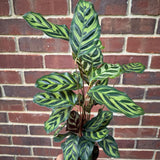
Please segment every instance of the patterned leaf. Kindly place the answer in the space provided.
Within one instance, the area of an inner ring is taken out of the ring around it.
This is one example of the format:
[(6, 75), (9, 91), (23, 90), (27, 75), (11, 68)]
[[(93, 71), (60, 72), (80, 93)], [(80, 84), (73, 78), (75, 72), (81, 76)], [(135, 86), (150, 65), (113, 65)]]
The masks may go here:
[(75, 75), (70, 75), (72, 74), (65, 72), (67, 73), (59, 73), (56, 72), (52, 73), (48, 75), (46, 75), (40, 78), (36, 81), (36, 87), (43, 90), (50, 92), (54, 92), (66, 90), (76, 90), (80, 88), (82, 88), (82, 81), (80, 77), (80, 76), (73, 74)]
[(84, 125), (85, 130), (88, 131), (95, 131), (99, 129), (99, 128), (103, 128), (107, 126), (112, 118), (113, 115), (112, 112), (108, 111), (100, 111), (97, 116), (93, 118)]
[(123, 64), (122, 67), (122, 72), (125, 73), (135, 72), (138, 73), (143, 73), (145, 69), (145, 66), (143, 64), (139, 63), (131, 63), (127, 64)]
[(64, 134), (59, 134), (55, 137), (53, 138), (54, 142), (60, 142), (61, 141), (69, 135), (72, 133), (68, 132)]
[(29, 13), (26, 13), (23, 17), (28, 23), (31, 27), (38, 29), (42, 31), (47, 35), (54, 38), (60, 38), (65, 40), (69, 40), (69, 30), (66, 25), (62, 25), (52, 24), (52, 23), (47, 21), (41, 14), (32, 12), (27, 12)]
[(60, 123), (61, 123), (67, 120), (69, 116), (71, 108), (72, 107), (65, 108), (67, 107), (62, 107), (64, 108), (59, 108), (55, 110), (54, 109), (51, 115), (47, 121), (46, 121), (44, 125), (45, 125), (45, 129), (47, 133), (51, 133), (49, 132), (56, 130)]
[(64, 143), (63, 142), (61, 146), (63, 151), (64, 160), (77, 160), (78, 158), (79, 152), (78, 147), (79, 137), (76, 135), (72, 135), (68, 138), (67, 139)]
[(100, 27), (98, 19), (98, 16), (94, 9), (93, 5), (89, 2), (81, 0), (77, 3), (77, 4), (72, 22), (71, 24), (70, 33), (69, 38), (70, 36), (70, 40), (69, 40), (73, 51), (75, 55), (79, 57), (80, 56), (86, 54), (87, 54), (93, 50), (96, 42), (99, 39), (100, 35)]
[(99, 142), (98, 143), (103, 149), (103, 150), (107, 155), (111, 157), (118, 158), (120, 157), (118, 150), (118, 146), (116, 142), (115, 141), (112, 136), (108, 135), (106, 138)]
[(100, 67), (100, 68), (93, 70), (90, 76), (90, 82), (94, 80), (103, 80), (107, 78), (114, 78), (120, 75), (121, 73), (121, 66), (118, 64), (110, 64), (104, 63), (103, 66)]
[(103, 128), (103, 129), (96, 131), (83, 131), (83, 135), (85, 139), (90, 140), (88, 141), (96, 142), (100, 141), (108, 135), (109, 131), (107, 128)]
[(83, 136), (79, 139), (79, 156), (81, 160), (91, 160), (90, 157), (92, 154), (93, 149), (94, 147), (94, 143), (90, 141), (86, 140)]
[(45, 92), (36, 94), (33, 99), (34, 103), (36, 103), (40, 105), (41, 106), (46, 106), (46, 107), (54, 109), (58, 107), (67, 107), (74, 106), (76, 104), (78, 97), (79, 96), (74, 93), (75, 92), (69, 91), (60, 91), (62, 92), (49, 93)]
[(134, 103), (126, 94), (126, 93), (120, 91), (112, 87), (101, 85), (97, 86), (94, 86), (88, 93), (88, 95), (94, 99), (97, 103), (106, 105), (108, 109), (109, 109), (114, 112), (119, 112), (124, 114), (128, 117), (134, 118), (144, 114), (144, 113), (143, 109)]

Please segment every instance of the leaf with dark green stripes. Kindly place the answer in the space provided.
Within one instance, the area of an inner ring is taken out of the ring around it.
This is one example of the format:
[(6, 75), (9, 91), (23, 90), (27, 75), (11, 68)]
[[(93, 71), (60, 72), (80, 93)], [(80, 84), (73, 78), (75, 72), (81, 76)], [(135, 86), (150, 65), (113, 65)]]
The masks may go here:
[(54, 38), (60, 38), (65, 40), (69, 40), (69, 30), (66, 25), (61, 25), (53, 24), (45, 19), (41, 14), (32, 12), (29, 12), (25, 14), (24, 13), (23, 17), (28, 23), (31, 27), (38, 29), (42, 31), (47, 35)]
[(128, 117), (134, 118), (144, 114), (144, 110), (133, 102), (127, 95), (127, 94), (116, 89), (112, 87), (101, 85), (97, 85), (99, 86), (95, 86), (89, 90), (88, 95), (94, 99), (97, 103), (106, 105), (107, 108), (114, 112), (119, 112), (124, 114)]
[(46, 107), (54, 109), (58, 107), (67, 107), (74, 106), (76, 103), (78, 99), (78, 94), (77, 96), (74, 92), (70, 91), (63, 91), (59, 92), (55, 92), (53, 93), (47, 92), (39, 93), (34, 96), (33, 101), (41, 106), (46, 106)]
[(141, 63), (130, 63), (128, 64), (123, 64), (122, 67), (122, 72), (125, 73), (135, 72), (138, 73), (143, 73), (145, 69), (145, 66)]
[(59, 125), (60, 124), (68, 119), (70, 113), (71, 107), (62, 107), (64, 108), (59, 108), (55, 110), (53, 110), (53, 111), (49, 118), (44, 124), (46, 132), (49, 133), (55, 130)]
[(93, 142), (97, 142), (100, 141), (108, 135), (109, 131), (107, 128), (105, 128), (95, 131), (83, 131), (83, 136), (84, 138)]
[(103, 150), (107, 155), (111, 157), (118, 158), (120, 157), (118, 150), (118, 146), (114, 139), (111, 135), (109, 135), (101, 141), (99, 142), (98, 143)]
[(67, 137), (67, 140), (63, 143), (61, 145), (63, 152), (64, 160), (77, 160), (78, 158), (79, 152), (78, 147), (79, 137), (76, 135), (72, 134), (71, 137), (70, 135), (68, 139)]
[(46, 75), (40, 78), (36, 81), (36, 87), (43, 90), (50, 92), (54, 92), (68, 90), (76, 90), (80, 88), (82, 88), (82, 78), (81, 80), (80, 75), (76, 74), (77, 75), (73, 74), (73, 75), (69, 73), (65, 72), (67, 73), (59, 73), (55, 72), (53, 73), (52, 73), (48, 75)]
[(69, 39), (72, 49), (75, 55), (78, 57), (82, 55), (87, 54), (93, 50), (95, 45), (95, 43), (99, 38), (101, 29), (99, 24), (98, 17), (97, 13), (95, 11), (92, 3), (86, 1), (80, 0), (77, 4), (74, 15), (71, 25)]
[(68, 132), (64, 134), (59, 134), (55, 137), (53, 138), (54, 142), (60, 142), (61, 141), (69, 135), (72, 133)]
[(100, 111), (97, 116), (93, 118), (84, 125), (84, 129), (87, 131), (95, 131), (99, 129), (99, 128), (103, 128), (107, 126), (112, 118), (113, 115), (112, 112), (108, 111)]
[(100, 67), (100, 68), (93, 70), (91, 74), (90, 75), (90, 82), (94, 80), (103, 80), (107, 78), (113, 78), (118, 77), (121, 73), (121, 66), (118, 64), (110, 64), (104, 63), (103, 66)]
[(83, 136), (81, 138), (80, 136), (79, 143), (79, 156), (81, 160), (91, 160), (91, 157), (94, 146), (94, 143), (90, 141), (86, 140)]

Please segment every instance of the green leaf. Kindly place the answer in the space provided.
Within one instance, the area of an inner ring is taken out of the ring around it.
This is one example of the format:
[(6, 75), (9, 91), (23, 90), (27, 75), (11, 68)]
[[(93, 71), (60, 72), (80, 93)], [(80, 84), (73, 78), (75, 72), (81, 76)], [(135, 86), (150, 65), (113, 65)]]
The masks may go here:
[(95, 131), (83, 131), (83, 137), (88, 140), (93, 142), (97, 142), (102, 140), (102, 139), (106, 137), (107, 134), (108, 136), (109, 130), (107, 128), (103, 128), (103, 129)]
[(100, 30), (101, 30), (98, 19), (98, 16), (93, 7), (92, 3), (86, 1), (80, 0), (77, 4), (74, 15), (71, 25), (70, 32), (70, 36), (69, 34), (70, 39), (69, 40), (73, 51), (77, 58), (78, 57), (82, 55), (87, 54), (93, 50), (95, 45), (95, 43), (100, 36)]
[(46, 132), (49, 133), (55, 130), (56, 130), (59, 125), (60, 124), (68, 119), (70, 113), (71, 107), (68, 108), (64, 107), (63, 108), (59, 108), (53, 111), (51, 115), (48, 120), (44, 123)]
[(97, 85), (99, 86), (95, 86), (89, 90), (88, 95), (94, 99), (97, 103), (106, 105), (107, 108), (114, 112), (119, 112), (124, 114), (128, 117), (134, 118), (144, 114), (144, 112), (142, 108), (137, 105), (128, 97), (126, 93), (120, 91), (112, 87), (101, 85)]
[(79, 152), (78, 147), (79, 137), (76, 135), (72, 134), (68, 139), (67, 137), (67, 140), (63, 143), (61, 145), (63, 152), (64, 160), (77, 160), (78, 158)]
[(87, 131), (95, 131), (99, 129), (99, 128), (103, 128), (107, 126), (112, 118), (113, 115), (112, 112), (108, 111), (100, 111), (97, 116), (93, 118), (84, 125), (84, 129)]
[(76, 74), (72, 75), (72, 74), (65, 72), (67, 73), (59, 73), (55, 72), (53, 73), (52, 73), (48, 75), (46, 75), (40, 78), (36, 81), (36, 87), (43, 90), (50, 92), (54, 92), (68, 90), (76, 90), (80, 88), (82, 88), (82, 78), (81, 80), (80, 75)]
[(92, 154), (93, 149), (94, 147), (94, 143), (90, 141), (86, 140), (83, 136), (81, 138), (80, 136), (79, 142), (79, 146), (78, 144), (79, 148), (79, 156), (81, 160), (91, 160), (90, 157)]
[(45, 92), (36, 94), (33, 99), (33, 102), (39, 104), (41, 106), (46, 106), (46, 107), (54, 109), (58, 107), (67, 107), (74, 106), (76, 103), (78, 99), (78, 94), (77, 96), (74, 92), (70, 91), (63, 91), (59, 92), (51, 93)]
[(113, 137), (109, 135), (106, 137), (106, 138), (99, 142), (98, 143), (103, 150), (107, 155), (111, 157), (118, 158), (120, 157), (118, 150), (118, 146)]
[(72, 133), (68, 132), (64, 134), (59, 134), (55, 137), (53, 138), (54, 142), (60, 142), (61, 141), (69, 135)]
[(65, 40), (69, 40), (69, 30), (66, 25), (62, 25), (52, 24), (52, 23), (47, 21), (41, 14), (32, 12), (29, 12), (25, 14), (24, 13), (23, 17), (28, 23), (31, 27), (38, 29), (42, 31), (47, 35), (54, 38), (60, 38)]
[(141, 63), (130, 63), (128, 64), (123, 64), (122, 67), (122, 72), (125, 73), (135, 72), (138, 73), (143, 73), (145, 69), (145, 66)]
[(93, 70), (90, 76), (90, 82), (94, 80), (104, 80), (108, 78), (113, 78), (118, 77), (121, 73), (121, 66), (118, 64), (110, 64), (104, 63), (103, 66), (100, 67), (100, 68)]

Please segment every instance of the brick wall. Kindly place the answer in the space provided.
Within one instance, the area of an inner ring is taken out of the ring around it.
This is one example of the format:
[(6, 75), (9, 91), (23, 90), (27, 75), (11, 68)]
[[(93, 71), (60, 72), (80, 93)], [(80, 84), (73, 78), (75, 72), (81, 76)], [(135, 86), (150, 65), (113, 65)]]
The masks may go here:
[[(33, 87), (36, 79), (53, 71), (72, 71), (74, 68), (74, 63), (71, 56), (71, 50), (67, 42), (63, 40), (57, 40), (49, 38), (41, 32), (34, 29), (30, 28), (22, 18), (23, 14), (29, 11), (39, 12), (52, 22), (60, 24), (64, 23), (70, 26), (74, 8), (77, 0), (0, 0), (0, 160), (53, 160), (57, 154), (61, 153), (60, 144), (54, 143), (51, 134), (47, 135), (43, 128), (43, 122), (49, 118), (50, 110), (32, 103), (32, 96), (40, 90)], [(146, 67), (144, 74), (136, 74), (134, 73), (126, 74), (117, 79), (109, 83), (123, 91), (126, 91), (131, 98), (145, 109), (146, 114), (138, 118), (130, 119), (120, 114), (116, 114), (111, 124), (113, 128), (113, 135), (116, 139), (120, 149), (121, 159), (145, 159), (160, 160), (160, 78), (160, 0), (90, 0), (94, 3), (95, 8), (99, 15), (99, 19), (102, 26), (102, 32), (101, 39), (105, 48), (103, 51), (105, 62), (118, 63), (142, 62)], [(99, 158), (104, 160), (106, 156), (102, 151)]]

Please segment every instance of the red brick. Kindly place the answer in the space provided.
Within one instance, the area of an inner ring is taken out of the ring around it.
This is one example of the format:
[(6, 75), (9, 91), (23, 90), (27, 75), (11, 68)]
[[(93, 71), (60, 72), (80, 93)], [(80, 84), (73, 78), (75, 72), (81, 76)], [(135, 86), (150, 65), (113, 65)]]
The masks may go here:
[(0, 110), (3, 111), (23, 111), (24, 109), (22, 102), (17, 100), (0, 100)]
[(124, 43), (124, 38), (101, 38), (102, 44), (105, 48), (101, 51), (105, 52), (122, 52)]
[(0, 160), (15, 160), (15, 158), (10, 156), (0, 156)]
[(0, 55), (0, 67), (3, 68), (41, 68), (43, 67), (42, 60), (42, 56), (36, 55)]
[(160, 13), (160, 5), (159, 0), (133, 0), (132, 3), (132, 14), (139, 15), (159, 15)]
[(160, 146), (160, 140), (138, 140), (137, 143), (137, 148), (140, 149), (157, 149), (158, 150)]
[[(33, 135), (48, 135), (45, 130), (44, 127), (45, 126), (30, 126), (30, 134)], [(52, 133), (52, 135), (53, 135), (53, 134)]]
[(138, 85), (159, 85), (160, 83), (159, 76), (160, 78), (160, 72), (144, 72), (143, 74), (131, 73), (124, 74), (123, 79), (123, 84), (127, 84)]
[(129, 52), (144, 53), (160, 53), (160, 38), (158, 37), (149, 38), (141, 37), (135, 38), (137, 37), (129, 37), (127, 43), (127, 51)]
[(1, 37), (0, 40), (0, 52), (15, 52), (16, 51), (15, 44), (15, 38), (7, 37)]
[(75, 63), (72, 57), (73, 56), (67, 55), (47, 55), (46, 57), (45, 55), (45, 60), (46, 68), (50, 68), (61, 69), (74, 69), (75, 67)]
[(154, 138), (156, 137), (157, 129), (155, 128), (115, 128), (115, 137), (122, 138)]
[(137, 56), (129, 55), (131, 56), (127, 55), (105, 55), (104, 58), (104, 62), (109, 63), (114, 63), (112, 64), (118, 63), (122, 65), (122, 64), (126, 64), (130, 63), (139, 62), (146, 66), (148, 65), (148, 56)]
[(44, 34), (40, 31), (32, 28), (26, 23), (28, 22), (24, 22), (26, 21), (22, 19), (1, 19), (0, 22), (0, 34), (3, 35), (41, 35)]
[(0, 122), (7, 122), (8, 121), (7, 118), (7, 114), (5, 113), (0, 113)]
[(12, 71), (0, 71), (0, 83), (3, 84), (17, 84), (21, 83), (21, 79), (20, 72)]
[(43, 124), (47, 119), (48, 121), (49, 115), (47, 114), (40, 114), (36, 113), (38, 114), (34, 113), (36, 114), (24, 113), (9, 113), (9, 119), (11, 122), (20, 123), (26, 123), (39, 124)]
[(69, 48), (69, 44), (68, 41), (63, 40), (59, 39), (47, 38), (30, 38), (24, 37), (26, 38), (20, 38), (19, 40), (20, 50), (26, 52), (57, 52), (55, 53), (64, 52), (68, 52)]
[(152, 34), (154, 33), (155, 21), (154, 19), (132, 18), (105, 18), (103, 19), (102, 20), (102, 25), (101, 23), (102, 30), (102, 34)]
[(23, 125), (0, 125), (0, 133), (5, 134), (27, 134), (28, 132), (27, 126)]
[[(94, 0), (88, 0), (91, 1), (94, 5), (94, 7), (96, 11), (99, 15), (126, 15), (127, 5), (127, 0), (101, 0), (96, 1)], [(79, 0), (74, 0), (70, 1), (72, 2), (72, 12), (73, 12), (78, 1)]]
[(13, 141), (13, 144), (16, 145), (28, 145), (26, 146), (30, 145), (43, 146), (51, 146), (51, 142), (50, 138), (46, 138), (34, 137), (12, 137)]
[(160, 158), (160, 152), (156, 152), (156, 155), (155, 160), (159, 160)]
[(66, 15), (67, 13), (68, 4), (67, 6), (67, 0), (44, 0), (46, 1), (42, 0), (14, 0), (13, 2), (14, 4), (15, 14), (20, 15), (21, 15), (27, 12), (31, 11), (41, 13), (43, 15)]
[(5, 94), (7, 97), (23, 97), (27, 98), (32, 97), (40, 91), (40, 90), (32, 86), (4, 86)]
[(11, 144), (10, 137), (6, 136), (0, 136), (0, 144)]
[(0, 86), (0, 97), (2, 97), (2, 90)]
[(56, 156), (62, 153), (62, 150), (61, 149), (47, 148), (33, 148), (34, 155), (43, 156)]
[(141, 102), (136, 103), (143, 108), (146, 114), (147, 113), (158, 113), (160, 110), (160, 103), (156, 102), (145, 102), (147, 103), (143, 102), (145, 103)]
[(146, 99), (155, 99), (160, 100), (160, 88), (149, 88), (147, 92)]
[(118, 147), (119, 149), (122, 148), (133, 148), (134, 146), (134, 140), (116, 140), (117, 145), (118, 143)]
[(160, 56), (152, 56), (151, 67), (151, 68), (156, 69), (160, 69), (160, 62), (159, 64), (160, 60)]
[(25, 106), (28, 111), (50, 111), (52, 110), (44, 106), (39, 106), (38, 104), (34, 103), (31, 101), (25, 101)]
[(1, 0), (0, 3), (0, 16), (8, 16), (9, 14), (9, 1), (5, 0)]
[(129, 150), (125, 151), (120, 151), (120, 156), (121, 158), (132, 159), (152, 159), (153, 155), (154, 152), (152, 151), (136, 151)]
[(144, 116), (142, 121), (142, 125), (149, 126), (160, 126), (160, 116), (154, 116), (156, 115), (152, 116)]
[(130, 118), (123, 116), (114, 116), (110, 124), (111, 125), (138, 125), (139, 123), (139, 118)]
[(4, 154), (15, 155), (30, 155), (30, 148), (22, 147), (23, 146), (19, 147), (16, 147), (12, 146), (14, 147), (8, 146), (9, 147), (5, 146), (0, 146), (0, 154)]
[(17, 159), (15, 160), (53, 160), (53, 158), (47, 158), (35, 157), (31, 156), (33, 157), (17, 157)]
[(159, 19), (157, 31), (157, 34), (160, 34), (160, 19)]

